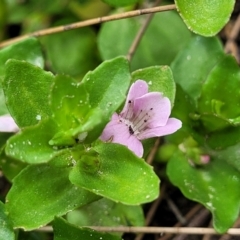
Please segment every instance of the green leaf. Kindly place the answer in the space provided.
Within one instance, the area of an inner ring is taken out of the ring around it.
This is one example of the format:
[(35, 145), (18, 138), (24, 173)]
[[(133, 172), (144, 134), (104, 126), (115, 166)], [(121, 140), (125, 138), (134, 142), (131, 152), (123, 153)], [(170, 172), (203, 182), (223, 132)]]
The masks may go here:
[(27, 165), (27, 164), (22, 162), (18, 160), (17, 160), (7, 157), (3, 152), (0, 156), (0, 167), (2, 171), (4, 176), (10, 181), (12, 181), (14, 177), (20, 173), (20, 171), (24, 169)]
[(69, 222), (78, 226), (120, 226), (127, 225), (140, 226), (144, 226), (144, 215), (141, 206), (129, 206), (114, 202), (108, 199), (103, 198), (99, 200), (85, 206), (81, 208), (68, 213), (67, 215), (67, 219)]
[(198, 34), (206, 36), (212, 36), (218, 33), (224, 26), (228, 21), (233, 10), (235, 2), (234, 0), (197, 0), (189, 2), (189, 0), (175, 0), (176, 5), (179, 12), (184, 21), (190, 30)]
[(7, 155), (13, 158), (18, 159), (24, 162), (32, 164), (41, 163), (49, 161), (54, 155), (54, 154), (58, 152), (58, 149), (50, 145), (49, 146), (49, 142), (54, 135), (58, 130), (56, 123), (52, 121), (43, 121), (36, 125), (25, 128), (25, 129), (12, 137), (7, 141), (6, 149), (5, 150)]
[(27, 166), (18, 176), (14, 178), (12, 187), (8, 193), (6, 203), (7, 201), (6, 208), (13, 223), (15, 228), (22, 228), (26, 230), (30, 230), (44, 225), (53, 220), (54, 216), (61, 216), (74, 209), (82, 206), (100, 198), (87, 191), (72, 185), (70, 181), (68, 180), (69, 168), (57, 168), (53, 166), (46, 165)]
[(236, 142), (236, 145), (231, 146), (222, 150), (216, 151), (212, 151), (211, 154), (213, 154), (216, 159), (220, 161), (225, 161), (229, 164), (231, 165), (240, 172), (240, 160), (239, 149), (240, 145), (239, 140), (237, 144)]
[(215, 66), (219, 62), (223, 59), (224, 53), (220, 41), (216, 38), (207, 38), (196, 36), (191, 41), (177, 56), (171, 65), (173, 73), (174, 79), (190, 97), (194, 102), (197, 106), (197, 101), (201, 94), (202, 86), (206, 80), (209, 73)]
[(0, 116), (3, 115), (8, 114), (9, 112), (7, 107), (5, 103), (5, 98), (4, 93), (2, 88), (0, 86)]
[(209, 148), (216, 150), (221, 150), (228, 147), (236, 145), (239, 141), (240, 143), (240, 127), (228, 127), (224, 129), (223, 129), (220, 131), (218, 131), (206, 134), (205, 138), (205, 142)]
[(87, 74), (82, 81), (89, 95), (89, 102), (92, 108), (96, 108), (97, 107), (103, 110), (108, 117), (112, 115), (117, 108), (122, 104), (125, 99), (128, 88), (131, 80), (131, 76), (129, 70), (129, 65), (127, 59), (121, 56), (104, 62), (100, 65), (93, 71)]
[(232, 226), (238, 217), (240, 205), (240, 173), (224, 161), (218, 160), (212, 158), (210, 163), (204, 166), (196, 168), (191, 166), (188, 161), (182, 153), (178, 151), (170, 160), (167, 167), (167, 173), (172, 183), (181, 189), (181, 190), (186, 197), (195, 201), (199, 202), (212, 212), (213, 216), (213, 225), (217, 232), (222, 233)]
[(167, 66), (152, 66), (154, 67), (143, 68), (145, 69), (140, 69), (132, 73), (132, 80), (133, 82), (139, 79), (143, 80), (147, 82), (149, 87), (149, 91), (151, 92), (155, 91), (163, 93), (163, 95), (169, 98), (171, 102), (171, 103), (173, 107), (176, 90), (176, 88), (171, 69)]
[(138, 2), (140, 0), (103, 0), (103, 1), (112, 6), (126, 6), (134, 4)]
[(15, 236), (12, 223), (8, 217), (6, 212), (4, 204), (1, 201), (0, 204), (0, 235), (0, 239), (5, 240), (15, 240)]
[(108, 198), (114, 201), (130, 205), (140, 205), (138, 204), (149, 202), (157, 198), (159, 191), (159, 180), (153, 171), (152, 167), (139, 158), (124, 146), (119, 144), (107, 143), (96, 146), (94, 149), (98, 154), (92, 158), (92, 162), (86, 161), (88, 159), (80, 159), (75, 167), (74, 167), (69, 176), (72, 183), (91, 191), (98, 195)]
[(7, 23), (8, 17), (8, 6), (6, 1), (5, 0), (1, 0), (0, 3), (0, 29), (2, 29), (1, 33), (0, 34), (0, 40), (3, 40), (3, 38), (5, 34), (5, 33), (4, 29)]
[[(240, 102), (240, 94), (238, 89), (240, 82), (240, 70), (238, 65), (236, 61), (233, 57), (229, 56), (225, 56), (222, 61), (217, 64), (209, 74), (202, 88), (202, 93), (200, 98), (198, 102), (199, 104), (199, 113), (210, 113), (215, 116), (219, 116), (219, 117), (224, 119), (229, 120), (230, 123), (240, 116), (240, 109), (238, 104), (235, 104)], [(208, 123), (207, 127), (213, 125), (211, 128), (216, 128), (216, 121), (218, 120), (213, 119), (212, 122)], [(223, 122), (224, 127), (227, 123)]]
[(175, 104), (172, 110), (171, 115), (171, 116), (181, 120), (183, 125), (181, 129), (179, 129), (176, 133), (169, 135), (164, 138), (168, 140), (168, 141), (173, 142), (177, 144), (181, 144), (184, 139), (189, 136), (189, 134), (193, 132), (194, 121), (190, 118), (190, 114), (194, 114), (195, 110), (195, 108), (189, 96), (184, 92), (179, 84), (176, 84), (176, 91)]
[[(91, 110), (91, 106), (89, 102), (89, 95), (86, 90), (84, 84), (81, 84), (75, 80), (67, 76), (59, 75), (55, 79), (51, 95), (51, 106), (53, 114), (53, 118), (61, 130), (61, 131), (56, 133), (52, 138), (49, 143), (55, 146), (71, 146), (75, 144), (77, 139), (81, 142), (91, 137), (91, 131), (93, 138), (89, 140), (94, 140), (99, 137), (98, 132), (102, 132), (102, 128), (106, 125), (106, 119), (102, 124), (103, 118), (104, 120), (103, 112), (97, 108)], [(100, 130), (96, 131), (96, 127), (100, 127), (99, 126), (103, 125)]]
[(88, 73), (84, 78), (82, 82), (86, 90), (89, 95), (89, 103), (92, 109), (93, 109), (86, 118), (87, 118), (86, 123), (82, 126), (80, 126), (78, 131), (81, 133), (84, 132), (84, 128), (91, 128), (91, 126), (97, 126), (91, 130), (93, 131), (88, 132), (88, 135), (85, 142), (91, 142), (99, 137), (106, 124), (108, 123), (112, 115), (121, 105), (124, 101), (126, 97), (126, 93), (128, 89), (131, 80), (131, 76), (129, 70), (129, 65), (127, 59), (121, 56), (104, 62), (100, 65), (93, 71)]
[[(96, 37), (92, 29), (88, 28), (82, 28), (84, 29), (79, 29), (68, 31), (62, 33), (44, 37), (42, 40), (43, 45), (46, 49), (46, 53), (50, 61), (50, 65), (55, 72), (62, 74), (68, 74), (72, 76), (83, 76), (86, 72), (95, 67), (97, 62), (96, 49)], [(61, 49), (61, 51), (58, 50)]]
[(128, 61), (123, 57), (119, 57), (114, 59), (104, 62), (93, 71), (88, 73), (84, 78), (81, 83), (79, 83), (69, 77), (61, 76), (56, 77), (55, 84), (54, 83), (51, 99), (51, 105), (55, 120), (59, 125), (62, 131), (56, 134), (50, 142), (51, 145), (62, 145), (66, 144), (73, 145), (77, 137), (80, 141), (91, 142), (98, 138), (102, 131), (114, 112), (118, 109), (125, 99), (125, 97), (131, 78), (129, 70)]
[(68, 239), (74, 240), (78, 240), (82, 239), (87, 240), (97, 240), (101, 239), (108, 240), (120, 240), (121, 238), (117, 236), (106, 233), (97, 232), (97, 231), (87, 228), (78, 228), (75, 226), (70, 224), (66, 221), (60, 218), (55, 218), (54, 223), (53, 221), (54, 236), (54, 240), (70, 240)]
[(51, 93), (50, 102), (51, 108), (53, 113), (53, 117), (58, 125), (63, 130), (68, 130), (72, 128), (76, 128), (80, 124), (87, 113), (90, 109), (89, 102), (89, 96), (84, 87), (84, 86), (75, 80), (68, 76), (63, 75), (59, 75), (55, 78)]
[(53, 81), (54, 77), (50, 72), (46, 72), (39, 68), (29, 63), (16, 60), (9, 60), (6, 64), (6, 76), (3, 83), (3, 88), (6, 99), (6, 104), (11, 114), (19, 127), (24, 127), (33, 125), (37, 124), (41, 120), (46, 119), (51, 113), (48, 101), (49, 91), (50, 93), (50, 87)]
[[(173, 60), (178, 52), (184, 47), (191, 37), (190, 33), (176, 12), (169, 12), (155, 14), (144, 35), (135, 53), (131, 62), (131, 69), (134, 70), (158, 64), (159, 65), (169, 65)], [(105, 60), (121, 55), (127, 55), (130, 47), (134, 39), (144, 20), (144, 17), (138, 17), (136, 18), (132, 18), (109, 22), (102, 24), (101, 30), (98, 39), (98, 44), (101, 56)], [(159, 24), (161, 23), (168, 23), (166, 24)]]
[(8, 59), (12, 59), (23, 60), (28, 62), (41, 68), (43, 68), (44, 64), (44, 60), (40, 45), (37, 39), (35, 38), (26, 38), (28, 39), (22, 41), (15, 44), (13, 44), (1, 50), (0, 51), (0, 79), (3, 79), (5, 74), (5, 64)]
[(172, 115), (183, 121), (183, 128), (174, 135), (179, 135), (182, 131), (189, 132), (200, 144), (205, 144), (214, 149), (220, 149), (234, 145), (239, 141), (238, 133), (239, 119), (239, 108), (236, 102), (239, 102), (239, 94), (238, 90), (240, 73), (239, 68), (235, 61), (232, 57), (225, 55), (219, 42), (216, 38), (205, 38), (197, 36), (193, 39), (187, 48), (180, 53), (172, 64), (172, 68), (175, 81), (180, 85), (183, 90), (180, 96), (181, 90), (177, 92), (176, 100), (176, 106), (173, 110)]

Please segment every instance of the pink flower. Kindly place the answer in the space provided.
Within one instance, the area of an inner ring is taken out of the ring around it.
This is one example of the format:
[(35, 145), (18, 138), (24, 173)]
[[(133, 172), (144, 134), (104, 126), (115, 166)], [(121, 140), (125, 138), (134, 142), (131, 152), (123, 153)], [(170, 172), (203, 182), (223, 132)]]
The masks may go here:
[(208, 155), (201, 155), (200, 158), (200, 162), (203, 164), (208, 164), (210, 161), (210, 156)]
[(138, 80), (131, 85), (124, 108), (120, 114), (114, 113), (110, 122), (106, 126), (100, 138), (102, 140), (125, 145), (139, 157), (143, 157), (143, 148), (141, 140), (154, 137), (158, 137), (174, 133), (183, 125), (180, 120), (173, 118), (169, 118), (171, 111), (171, 105), (169, 99), (158, 92), (148, 92), (148, 84), (142, 80)]
[(7, 115), (0, 116), (0, 132), (15, 132), (19, 131), (19, 128), (13, 119), (9, 114), (5, 114)]

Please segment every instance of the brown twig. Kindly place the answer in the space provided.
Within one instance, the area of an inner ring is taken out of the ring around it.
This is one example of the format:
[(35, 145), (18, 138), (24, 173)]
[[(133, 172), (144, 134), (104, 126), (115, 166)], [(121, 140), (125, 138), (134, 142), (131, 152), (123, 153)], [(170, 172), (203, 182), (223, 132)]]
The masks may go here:
[(146, 162), (150, 165), (151, 165), (154, 159), (156, 153), (158, 149), (160, 142), (160, 138), (157, 138), (152, 149), (151, 150), (146, 160)]
[[(198, 212), (199, 212), (199, 210), (203, 208), (202, 205), (198, 204), (197, 204), (192, 208), (191, 209), (185, 216), (184, 216), (187, 221), (191, 221), (189, 220), (192, 219), (193, 216)], [(168, 234), (166, 235), (161, 237), (159, 240), (167, 240), (173, 235)], [(174, 227), (179, 227), (183, 225), (179, 222), (175, 224)]]
[[(161, 192), (160, 195), (157, 200), (153, 202), (149, 211), (148, 212), (147, 217), (146, 215), (145, 225), (148, 226), (151, 222), (159, 205), (163, 198), (166, 188), (166, 187), (164, 184), (161, 188)], [(141, 234), (140, 234), (134, 239), (137, 240), (142, 240), (142, 238), (143, 238), (145, 234), (143, 233)]]
[(167, 203), (172, 211), (175, 215), (179, 222), (183, 225), (184, 225), (188, 222), (187, 221), (183, 215), (182, 217), (182, 214), (173, 201), (165, 194), (165, 198), (167, 202)]
[[(91, 226), (85, 226), (85, 227), (91, 228), (97, 231), (106, 232), (117, 232), (134, 233), (138, 233), (159, 234), (165, 233), (176, 234), (187, 234), (202, 235), (204, 234), (221, 235), (215, 231), (214, 228), (208, 228), (188, 227), (129, 227), (125, 226), (117, 227), (111, 227)], [(233, 235), (240, 236), (240, 229), (238, 228), (230, 228), (227, 232), (227, 234)], [(53, 230), (51, 226), (46, 226), (48, 227), (43, 227), (35, 230), (38, 230), (36, 231), (51, 232)]]
[[(210, 240), (211, 239), (211, 235), (209, 234), (205, 234), (202, 239), (203, 240)], [(212, 220), (211, 220), (208, 225), (209, 229), (210, 228), (214, 225), (212, 225)]]
[[(190, 222), (188, 225), (188, 227), (197, 227), (202, 226), (202, 225), (206, 220), (208, 217), (210, 213), (208, 209), (203, 208)], [(185, 234), (176, 236), (171, 240), (181, 240), (188, 239), (188, 235), (183, 235)]]
[[(154, 13), (152, 13), (148, 15), (147, 16), (143, 24), (139, 30), (128, 52), (127, 57), (127, 58), (130, 62), (132, 58), (142, 38), (146, 30), (152, 19), (154, 15)], [(161, 0), (157, 0), (154, 5), (154, 7), (158, 6), (160, 4)]]
[(240, 29), (240, 15), (239, 13), (238, 17), (235, 22), (229, 34), (229, 36), (227, 36), (227, 39), (224, 50), (225, 50), (226, 53), (231, 52), (239, 63), (239, 58), (237, 48), (236, 42), (235, 42), (238, 36)]
[(171, 4), (171, 5), (160, 6), (151, 8), (143, 9), (136, 10), (113, 15), (96, 18), (88, 20), (60, 26), (41, 30), (14, 38), (0, 43), (0, 48), (4, 47), (17, 42), (21, 40), (25, 39), (29, 37), (38, 37), (57, 33), (65, 31), (71, 30), (88, 26), (98, 24), (105, 22), (116, 20), (133, 17), (143, 15), (145, 14), (149, 14), (157, 12), (167, 11), (176, 9), (175, 4)]

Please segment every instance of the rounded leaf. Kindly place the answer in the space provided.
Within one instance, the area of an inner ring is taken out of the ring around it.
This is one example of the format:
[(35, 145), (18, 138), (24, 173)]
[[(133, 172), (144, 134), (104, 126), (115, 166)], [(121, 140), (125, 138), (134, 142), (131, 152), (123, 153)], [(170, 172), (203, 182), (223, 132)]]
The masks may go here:
[[(186, 44), (191, 39), (191, 34), (179, 17), (175, 12), (163, 12), (155, 14), (140, 43), (131, 61), (131, 69), (134, 70), (158, 64), (159, 65), (169, 65), (173, 60), (176, 55)], [(132, 18), (109, 22), (102, 24), (100, 33), (98, 37), (98, 45), (101, 55), (104, 60), (112, 58), (121, 55), (127, 55), (130, 47), (135, 37), (141, 26), (144, 17), (139, 17), (135, 18)], [(160, 24), (162, 23), (169, 23), (167, 24)]]
[(51, 113), (50, 107), (48, 101), (50, 91), (50, 87), (53, 81), (54, 77), (50, 72), (46, 72), (40, 68), (27, 62), (16, 60), (10, 59), (6, 64), (6, 74), (5, 78), (3, 82), (3, 88), (6, 100), (6, 104), (12, 116), (19, 127), (24, 127), (33, 125), (37, 124), (41, 120), (47, 118)]
[[(206, 80), (202, 87), (202, 92), (198, 102), (199, 110), (199, 114), (206, 113), (210, 113), (215, 116), (218, 116), (224, 119), (232, 121), (240, 116), (240, 94), (238, 89), (240, 88), (240, 69), (235, 59), (231, 56), (225, 56), (212, 70), (208, 75)], [(209, 119), (210, 123), (207, 124), (212, 124), (215, 129), (216, 125), (216, 119)]]
[(95, 158), (95, 162), (91, 161), (96, 166), (90, 168), (87, 163), (85, 165), (80, 159), (69, 175), (71, 182), (96, 194), (110, 199), (114, 201), (130, 205), (137, 205), (152, 201), (158, 197), (159, 191), (159, 180), (151, 167), (124, 146), (119, 144), (106, 143), (98, 145), (94, 149), (99, 154)]
[(235, 2), (234, 0), (196, 0), (192, 1), (186, 0), (175, 0), (176, 5), (179, 12), (184, 21), (190, 30), (198, 34), (205, 36), (212, 36), (218, 33), (222, 29), (229, 19), (234, 6)]
[(199, 36), (195, 36), (189, 43), (177, 56), (171, 64), (171, 68), (173, 73), (174, 79), (190, 97), (196, 104), (198, 98), (200, 97), (202, 85), (206, 80), (209, 73), (215, 66), (219, 62), (223, 59), (224, 55), (223, 49), (220, 41), (216, 38), (206, 38)]
[(72, 210), (98, 199), (99, 197), (87, 191), (72, 185), (68, 178), (69, 168), (49, 166), (50, 165), (38, 165), (36, 166), (29, 166), (22, 171), (18, 176), (14, 178), (12, 187), (8, 193), (6, 203), (7, 201), (6, 208), (13, 223), (15, 228), (21, 228), (29, 230), (42, 226), (53, 220), (54, 217), (63, 215)]
[(140, 69), (132, 73), (132, 82), (134, 82), (139, 79), (146, 81), (148, 83), (149, 91), (150, 92), (161, 92), (164, 96), (169, 98), (171, 102), (171, 104), (173, 107), (176, 90), (176, 88), (171, 69), (167, 66), (152, 66), (154, 67), (143, 68), (145, 69)]
[(0, 203), (0, 235), (0, 239), (14, 240), (15, 238), (15, 236), (12, 223), (11, 221), (7, 215), (5, 208), (5, 206), (1, 201)]
[(230, 165), (224, 161), (211, 158), (210, 162), (206, 165), (197, 168), (190, 165), (188, 159), (179, 150), (170, 160), (167, 167), (167, 173), (171, 182), (179, 188), (187, 198), (199, 202), (212, 212), (213, 216), (213, 225), (217, 232), (222, 233), (232, 226), (238, 217), (240, 208), (240, 173)]
[[(74, 29), (76, 30), (62, 32), (62, 33), (49, 36), (46, 36), (42, 39), (43, 47), (45, 47), (47, 56), (48, 56), (50, 65), (54, 72), (61, 74), (68, 74), (72, 76), (78, 76), (82, 77), (86, 72), (95, 67), (97, 63), (95, 33), (89, 28), (84, 28), (80, 29)], [(61, 51), (58, 50), (61, 49)]]
[(117, 203), (105, 198), (101, 198), (101, 199), (92, 203), (82, 207), (67, 214), (67, 219), (69, 222), (78, 226), (121, 226), (125, 225), (138, 226), (144, 226), (144, 216), (143, 211), (141, 206), (130, 206), (119, 203)]
[(61, 218), (55, 218), (54, 223), (53, 221), (54, 236), (54, 240), (70, 240), (68, 239), (75, 240), (81, 240), (79, 239), (86, 240), (102, 240), (100, 239), (107, 240), (121, 240), (121, 237), (114, 235), (112, 235), (108, 233), (98, 232), (89, 228), (79, 228), (69, 223), (65, 220)]
[[(17, 43), (4, 48), (4, 49), (0, 50), (0, 78), (3, 78), (5, 73), (5, 64), (7, 60), (12, 59), (23, 60), (28, 62), (41, 68), (43, 68), (44, 64), (44, 60), (43, 55), (39, 41), (35, 38), (31, 37)], [(28, 50), (31, 49), (31, 51)]]

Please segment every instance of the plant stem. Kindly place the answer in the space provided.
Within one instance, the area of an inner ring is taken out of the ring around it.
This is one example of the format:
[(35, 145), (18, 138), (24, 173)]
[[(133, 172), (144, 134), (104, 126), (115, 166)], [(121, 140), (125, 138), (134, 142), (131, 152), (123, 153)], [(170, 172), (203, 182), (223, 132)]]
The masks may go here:
[(14, 38), (11, 39), (0, 43), (0, 48), (4, 47), (22, 40), (31, 37), (39, 37), (57, 33), (65, 31), (71, 30), (88, 26), (98, 24), (105, 22), (117, 20), (127, 18), (148, 14), (165, 11), (174, 10), (176, 9), (175, 4), (171, 4), (171, 5), (160, 6), (151, 8), (143, 9), (136, 10), (113, 15), (96, 18), (83, 21), (65, 25), (60, 26), (41, 30)]

